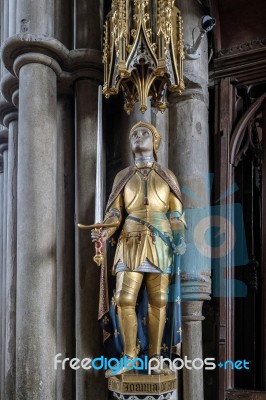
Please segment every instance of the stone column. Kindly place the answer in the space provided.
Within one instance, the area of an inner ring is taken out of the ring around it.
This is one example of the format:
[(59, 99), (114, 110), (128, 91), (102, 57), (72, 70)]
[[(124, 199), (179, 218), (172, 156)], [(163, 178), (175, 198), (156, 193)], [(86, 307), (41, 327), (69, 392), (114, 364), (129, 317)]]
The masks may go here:
[[(17, 228), (16, 224), (17, 200), (17, 139), (17, 111), (9, 98), (9, 103), (1, 99), (0, 107), (1, 123), (9, 129), (9, 142), (10, 146), (9, 151), (8, 164), (6, 167), (8, 171), (7, 192), (7, 229), (6, 262), (5, 299), (6, 320), (5, 321), (5, 336), (3, 346), (5, 349), (5, 365), (3, 371), (3, 384), (4, 398), (12, 399), (16, 399), (16, 384), (15, 382), (16, 360), (16, 263), (17, 248), (16, 247), (16, 234)], [(6, 39), (16, 33), (16, 12), (17, 0), (4, 0), (4, 37), (1, 39)], [(1, 82), (1, 91), (4, 97), (8, 86), (8, 93), (14, 93), (18, 84), (14, 84), (15, 78), (3, 67), (4, 76)]]
[(54, 400), (56, 391), (55, 382), (56, 373), (53, 362), (56, 351), (56, 204), (56, 77), (54, 71), (45, 65), (32, 63), (22, 66), (19, 74), (20, 84), (19, 107), (18, 174), (18, 208), (19, 212), (17, 218), (17, 257), (19, 261), (17, 273), (17, 378), (16, 395), (18, 400)]
[(103, 17), (104, 1), (100, 0), (96, 2), (92, 0), (74, 0), (75, 12), (75, 27), (74, 38), (75, 48), (80, 48), (95, 49), (100, 50), (102, 45), (103, 31)]
[[(0, 205), (1, 203), (0, 212), (0, 298), (2, 303), (3, 281), (3, 214), (4, 210), (3, 206), (4, 174), (3, 157), (1, 153), (0, 156)], [(2, 316), (2, 304), (0, 307), (0, 353), (1, 359), (2, 361), (3, 344), (2, 329), (3, 325)], [(3, 365), (1, 361), (0, 368), (0, 387), (2, 387), (3, 383), (2, 371)], [(2, 394), (0, 391), (0, 397), (2, 400)]]
[[(76, 175), (75, 208), (76, 223), (93, 223), (94, 215), (96, 150), (97, 118), (98, 83), (88, 77), (88, 79), (77, 81), (75, 85), (76, 107)], [(98, 311), (100, 271), (96, 264), (92, 261), (94, 254), (94, 247), (90, 239), (90, 232), (76, 229), (76, 352), (76, 357), (81, 359), (87, 357), (92, 358), (103, 354), (102, 332), (98, 324)], [(102, 35), (101, 28), (103, 4), (92, 0), (75, 0), (75, 49), (86, 48), (90, 53), (93, 49), (94, 54), (101, 51), (101, 39)], [(76, 400), (92, 398), (103, 400), (107, 397), (107, 387), (103, 371), (85, 371), (81, 369), (76, 372)]]
[(4, 5), (4, 25), (3, 38), (4, 40), (8, 38), (9, 34), (9, 4), (8, 0), (5, 0), (3, 1)]
[[(6, 242), (7, 238), (6, 234), (7, 224), (7, 181), (8, 167), (7, 148), (2, 144), (5, 136), (9, 132), (5, 129), (0, 132), (0, 145), (3, 156), (4, 171), (3, 178), (3, 196), (1, 206), (3, 210), (2, 218), (2, 252), (0, 264), (1, 272), (1, 279), (0, 283), (1, 289), (1, 299), (0, 303), (1, 313), (1, 330), (0, 334), (1, 338), (0, 349), (1, 356), (0, 357), (0, 398), (4, 400), (5, 392), (5, 366), (6, 350), (5, 343), (6, 333), (5, 329), (6, 321)], [(8, 0), (3, 0), (1, 3), (1, 43), (9, 37), (9, 7)], [(1, 80), (6, 73), (6, 70), (1, 61)], [(1, 99), (3, 98), (2, 93), (0, 95)]]
[(1, 285), (1, 319), (2, 323), (1, 328), (1, 365), (0, 363), (1, 371), (1, 399), (5, 397), (4, 395), (5, 391), (5, 369), (6, 349), (5, 344), (6, 332), (5, 328), (6, 320), (6, 257), (7, 235), (7, 190), (8, 168), (8, 160), (7, 129), (3, 129), (5, 130), (0, 131), (0, 154), (2, 154), (3, 160), (3, 167), (2, 190), (2, 248), (1, 271), (1, 277), (2, 279), (0, 283)]
[[(8, 16), (6, 15), (7, 7), (7, 2), (1, 1), (0, 8), (0, 21), (1, 19), (0, 27), (1, 39), (1, 43), (6, 39), (6, 35), (7, 29), (5, 17), (7, 18)], [(0, 74), (2, 79), (4, 72), (4, 67), (2, 61), (0, 66), (1, 68)], [(2, 98), (2, 94), (0, 93), (1, 98)]]
[(9, 145), (8, 154), (8, 161), (7, 200), (7, 233), (6, 256), (6, 303), (5, 307), (6, 311), (6, 329), (5, 346), (6, 350), (5, 365), (5, 398), (12, 400), (16, 398), (15, 381), (16, 365), (16, 288), (17, 266), (17, 163), (18, 119), (17, 110), (13, 107), (9, 107), (5, 110), (1, 109), (5, 114), (3, 121), (4, 125), (8, 127), (9, 131), (8, 138)]
[[(57, 90), (55, 73), (49, 66), (52, 60), (44, 61), (45, 57), (33, 57), (31, 61), (28, 54), (26, 64), (20, 63), (20, 71), (15, 71), (19, 78), (18, 172), (17, 199), (17, 205), (19, 212), (17, 218), (17, 259), (19, 260), (17, 272), (17, 315), (16, 338), (17, 351), (16, 396), (18, 400), (48, 399), (55, 400), (56, 392), (56, 373), (53, 362), (56, 351), (56, 152), (57, 148), (56, 137), (56, 96)], [(42, 35), (54, 36), (54, 0), (21, 0), (17, 2), (16, 27), (16, 32), (31, 33), (37, 35)]]
[(16, 20), (17, 4), (17, 0), (9, 0), (9, 36), (15, 35), (16, 33)]
[[(7, 229), (6, 284), (6, 331), (5, 346), (6, 350), (5, 367), (5, 397), (11, 400), (16, 399), (16, 294), (17, 272), (17, 153), (18, 131), (18, 113), (16, 108), (10, 103), (1, 102), (0, 106), (1, 110), (1, 118), (3, 125), (7, 127), (9, 131), (9, 147), (8, 170), (7, 195)], [(6, 37), (16, 35), (16, 22), (17, 0), (9, 0), (6, 5), (6, 11), (8, 14), (8, 22), (6, 30)], [(12, 93), (17, 89), (17, 84), (14, 84), (14, 77), (7, 73), (5, 77), (5, 82), (9, 81), (9, 89), (13, 86)]]
[(22, 32), (26, 33), (27, 32), (44, 35), (53, 36), (54, 32), (54, 0), (19, 0), (17, 2), (16, 29), (16, 33)]
[[(75, 351), (75, 245), (74, 212), (74, 200), (75, 186), (74, 173), (75, 145), (74, 122), (74, 107), (73, 100), (66, 95), (58, 96), (57, 105), (57, 225), (57, 293), (56, 306), (57, 310), (56, 327), (57, 334), (56, 349), (56, 354), (61, 353), (63, 358), (73, 358), (76, 356)], [(74, 371), (68, 367), (64, 370), (58, 367), (57, 374), (57, 400), (72, 400), (74, 391)]]
[[(56, 225), (57, 229), (57, 290), (56, 307), (57, 311), (56, 324), (57, 337), (56, 342), (56, 354), (61, 353), (63, 358), (72, 358), (76, 357), (75, 346), (75, 230), (74, 223), (75, 201), (75, 135), (74, 112), (74, 101), (72, 93), (64, 93), (57, 96), (57, 207), (57, 221)], [(54, 37), (69, 49), (73, 49), (73, 2), (68, 0), (54, 0)], [(72, 400), (74, 396), (75, 386), (75, 371), (68, 367), (66, 369), (58, 368), (56, 372), (56, 400)]]
[[(2, 282), (2, 269), (3, 249), (3, 206), (1, 206), (0, 209), (0, 282)], [(3, 161), (3, 157), (1, 153), (0, 155), (0, 204), (3, 205), (3, 185), (4, 173), (3, 175), (4, 170)], [(2, 336), (1, 334), (2, 330), (1, 307), (0, 308), (0, 349), (2, 349), (1, 340), (2, 340)], [(1, 283), (0, 286), (0, 298), (1, 300), (2, 287)]]
[(158, 162), (163, 166), (168, 167), (168, 159), (169, 137), (169, 111), (167, 108), (163, 113), (152, 110), (151, 115), (151, 123), (157, 128), (161, 135), (161, 142), (158, 154)]
[[(9, 36), (9, 0), (2, 0), (1, 5), (1, 42), (5, 41)], [(1, 62), (1, 78), (7, 74), (7, 71), (3, 64)]]
[[(76, 199), (76, 221), (84, 224), (93, 223), (95, 198), (96, 135), (97, 129), (97, 103), (98, 87), (89, 81), (81, 81), (76, 83)], [(91, 243), (89, 231), (76, 230), (76, 237), (76, 346), (77, 358), (83, 358), (88, 357), (92, 358), (103, 354), (102, 332), (98, 324), (98, 309), (100, 274), (100, 270), (93, 261), (94, 251), (94, 245)], [(82, 400), (91, 396), (98, 399), (103, 400), (106, 394), (106, 386), (103, 372), (78, 370), (76, 378), (76, 392), (77, 400)]]
[[(208, 137), (208, 70), (207, 37), (201, 45), (201, 57), (197, 60), (185, 60), (184, 69), (186, 89), (181, 96), (172, 96), (170, 110), (170, 142), (171, 146), (169, 151), (170, 167), (177, 176), (182, 188), (188, 226), (187, 237), (188, 248), (186, 254), (182, 257), (181, 268), (183, 311), (183, 357), (187, 356), (191, 360), (202, 357), (202, 304), (204, 300), (210, 299), (211, 285), (210, 279), (211, 269), (210, 240), (207, 236), (210, 228), (210, 220), (209, 209), (210, 205), (209, 168)], [(197, 2), (188, 2), (184, 0), (178, 0), (177, 5), (181, 10), (184, 21), (184, 44), (192, 44), (192, 29), (198, 26), (199, 18), (205, 13)], [(204, 400), (203, 379), (203, 370), (190, 369), (183, 369), (183, 390), (184, 400)], [(197, 35), (197, 28), (194, 34)]]
[(62, 43), (69, 49), (73, 49), (73, 16), (72, 1), (67, 0), (54, 0), (54, 20), (55, 20), (54, 24), (55, 28), (54, 29), (54, 37)]

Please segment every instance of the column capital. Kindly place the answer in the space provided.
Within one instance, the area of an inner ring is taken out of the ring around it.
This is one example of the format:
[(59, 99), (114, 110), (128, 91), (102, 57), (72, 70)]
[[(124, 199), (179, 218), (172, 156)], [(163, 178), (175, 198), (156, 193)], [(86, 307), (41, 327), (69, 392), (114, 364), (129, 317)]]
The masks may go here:
[(18, 78), (20, 69), (26, 64), (35, 63), (40, 63), (48, 66), (53, 69), (57, 76), (59, 92), (63, 92), (68, 90), (72, 87), (74, 82), (79, 79), (88, 79), (102, 83), (103, 79), (103, 75), (102, 52), (94, 49), (81, 49), (69, 50), (60, 42), (54, 38), (44, 35), (22, 34), (18, 34), (9, 38), (3, 43), (2, 50), (2, 59), (5, 67), (12, 75)]
[(1, 91), (3, 96), (6, 100), (7, 102), (12, 103), (16, 106), (18, 105), (17, 99), (16, 99), (18, 94), (19, 84), (18, 78), (13, 75), (9, 72), (8, 72), (2, 77), (1, 84)]
[(8, 142), (8, 129), (2, 129), (4, 130), (0, 130), (0, 152), (1, 154), (5, 150), (3, 146), (7, 146)]
[(2, 156), (4, 152), (8, 150), (8, 143), (4, 143), (6, 144), (1, 144), (0, 147), (0, 154), (2, 154)]
[(179, 103), (189, 100), (197, 100), (202, 102), (206, 105), (207, 109), (209, 105), (208, 88), (195, 83), (186, 81), (186, 87), (184, 91), (180, 94), (178, 94), (174, 93), (170, 94), (169, 99), (170, 106)]
[(4, 129), (0, 131), (0, 156), (2, 159), (2, 166), (0, 166), (2, 172), (3, 172), (5, 167), (4, 164), (4, 160), (3, 153), (8, 150), (8, 129)]
[(0, 100), (0, 123), (8, 128), (10, 122), (18, 119), (18, 112), (16, 107), (5, 100)]

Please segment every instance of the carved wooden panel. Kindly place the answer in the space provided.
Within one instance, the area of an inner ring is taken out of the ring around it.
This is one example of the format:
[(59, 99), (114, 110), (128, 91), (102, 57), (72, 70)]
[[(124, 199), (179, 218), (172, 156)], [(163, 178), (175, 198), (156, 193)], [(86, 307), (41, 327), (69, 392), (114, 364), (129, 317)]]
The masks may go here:
[(226, 392), (226, 398), (225, 400), (266, 400), (266, 392), (248, 391), (234, 390), (230, 390)]

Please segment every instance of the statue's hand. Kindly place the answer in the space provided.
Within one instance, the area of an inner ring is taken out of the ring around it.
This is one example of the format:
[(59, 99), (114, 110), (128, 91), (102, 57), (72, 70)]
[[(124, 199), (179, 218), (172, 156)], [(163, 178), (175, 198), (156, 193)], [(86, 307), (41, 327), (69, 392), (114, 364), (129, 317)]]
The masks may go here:
[(185, 242), (183, 238), (182, 238), (180, 243), (177, 245), (173, 245), (174, 251), (175, 254), (179, 255), (183, 255), (186, 251), (186, 247), (187, 247)]
[(103, 239), (101, 240), (104, 241), (107, 239), (107, 230), (105, 229), (100, 228), (98, 229), (93, 229), (91, 232), (91, 236), (92, 242), (95, 242), (99, 240), (99, 239)]

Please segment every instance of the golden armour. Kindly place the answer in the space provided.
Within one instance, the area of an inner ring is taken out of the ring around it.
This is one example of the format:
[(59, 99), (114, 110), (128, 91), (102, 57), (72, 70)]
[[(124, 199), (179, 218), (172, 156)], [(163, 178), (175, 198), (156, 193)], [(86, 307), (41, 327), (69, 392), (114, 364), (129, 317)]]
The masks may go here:
[[(116, 177), (111, 195), (108, 202), (106, 218), (114, 212), (118, 212), (120, 222), (122, 222), (123, 210), (127, 212), (128, 215), (139, 218), (151, 224), (167, 235), (172, 239), (172, 230), (171, 221), (167, 218), (166, 213), (170, 212), (179, 212), (182, 216), (182, 206), (180, 190), (176, 179), (173, 173), (155, 162), (152, 167), (148, 176), (143, 176), (142, 169), (135, 166), (127, 168), (119, 173)], [(171, 265), (172, 259), (169, 249), (159, 237), (155, 237), (147, 227), (126, 218), (124, 222), (115, 257), (113, 269), (114, 274), (117, 263), (121, 260), (131, 271), (137, 271), (139, 266), (147, 259), (160, 272), (168, 272)], [(144, 179), (147, 183), (147, 189), (149, 196), (149, 202), (145, 206), (143, 187)], [(112, 235), (115, 229), (109, 229), (108, 236)]]

